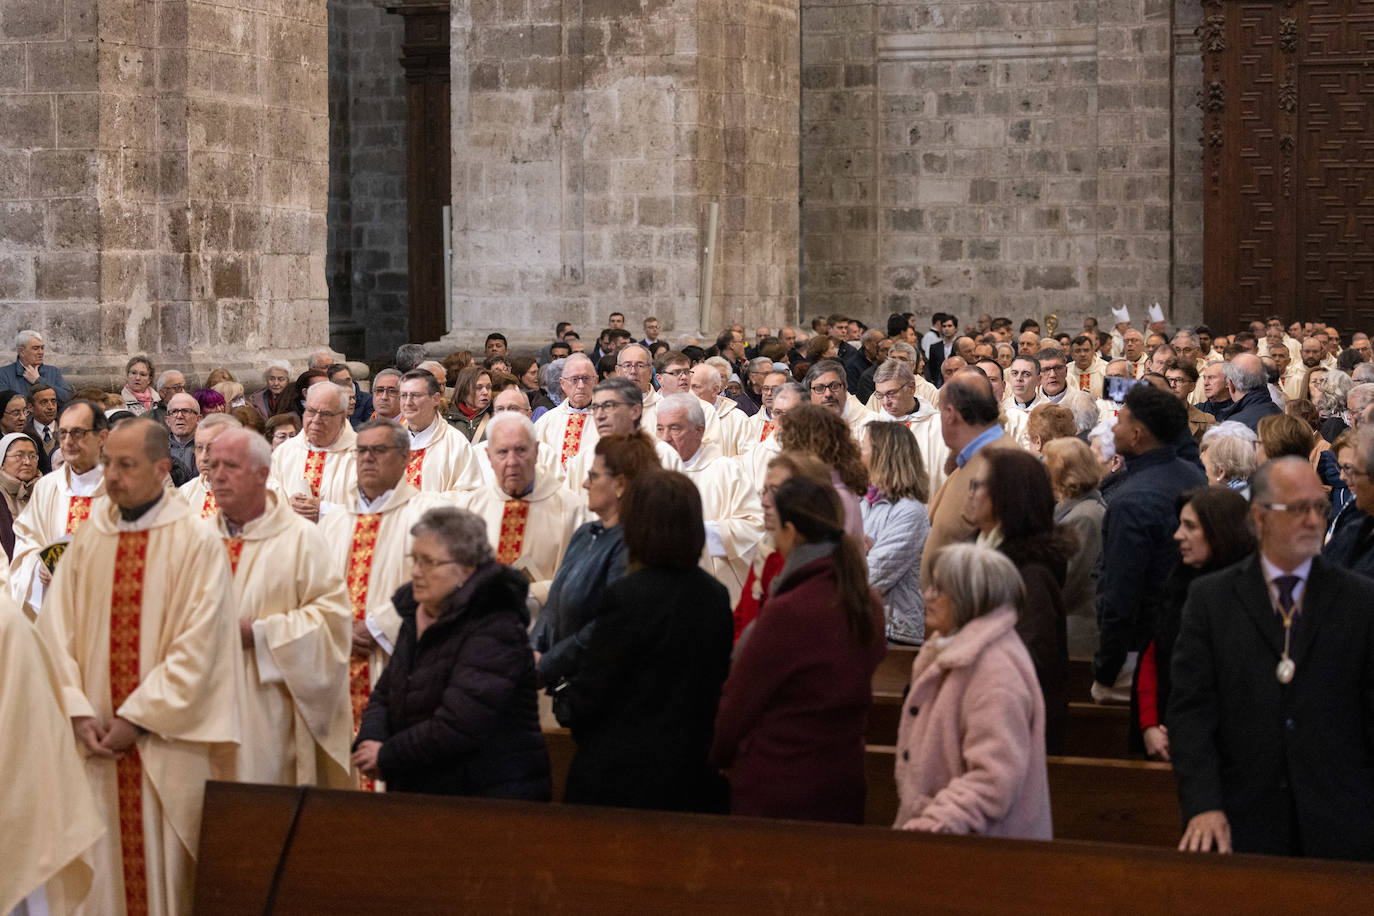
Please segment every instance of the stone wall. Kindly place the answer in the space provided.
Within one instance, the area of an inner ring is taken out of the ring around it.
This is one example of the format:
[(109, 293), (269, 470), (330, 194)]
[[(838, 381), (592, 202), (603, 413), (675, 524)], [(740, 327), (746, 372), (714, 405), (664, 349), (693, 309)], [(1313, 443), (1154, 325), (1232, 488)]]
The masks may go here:
[[(494, 326), (541, 343), (561, 317), (594, 334), (613, 309), (625, 312), (632, 327), (653, 313), (669, 332), (711, 329), (738, 315), (774, 322), (794, 313), (797, 290), (797, 8), (788, 0), (572, 0), (530, 0), (529, 4), (475, 0), (454, 7), (452, 41), (454, 254), (453, 265), (455, 327), (445, 342), (465, 346)], [(713, 309), (703, 317), (699, 301), (708, 204), (721, 204)]]
[(326, 267), (329, 291), (331, 345), (345, 353), (370, 356), (390, 353), (407, 340), (408, 302), (405, 149), (406, 98), (401, 64), (403, 21), (368, 0), (329, 0), (329, 59), (330, 173)]
[(49, 336), (49, 359), (79, 379), (119, 380), (128, 354), (148, 353), (159, 366), (181, 366), (196, 373), (220, 363), (245, 368), (270, 355), (298, 356), (325, 340), (324, 219), (327, 173), (324, 0), (298, 0), (264, 9), (261, 3), (178, 0), (0, 0), (0, 328), (0, 341), (22, 327), (36, 326)]
[(1128, 303), (1139, 318), (1148, 304), (1159, 300), (1177, 323), (1201, 317), (1200, 188), (1192, 176), (1201, 164), (1193, 102), (1200, 73), (1187, 57), (1171, 58), (1175, 29), (1186, 37), (1198, 0), (1181, 0), (1177, 18), (1166, 0), (1014, 0), (930, 5), (806, 0), (803, 11), (803, 157), (804, 311), (809, 315), (838, 310), (878, 320), (889, 311), (952, 311), (964, 318), (982, 311), (1016, 317), (1057, 313), (1064, 327), (1077, 328), (1085, 313), (1108, 319), (1111, 306)]

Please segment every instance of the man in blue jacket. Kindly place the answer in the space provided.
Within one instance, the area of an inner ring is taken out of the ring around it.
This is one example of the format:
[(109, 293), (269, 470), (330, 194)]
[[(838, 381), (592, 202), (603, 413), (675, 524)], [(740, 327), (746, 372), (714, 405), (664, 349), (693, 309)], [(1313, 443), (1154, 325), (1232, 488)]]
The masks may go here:
[(1229, 411), (1218, 416), (1218, 420), (1239, 422), (1255, 431), (1260, 418), (1281, 413), (1280, 408), (1274, 403), (1269, 391), (1267, 373), (1260, 358), (1251, 353), (1237, 354), (1224, 368), (1226, 382), (1233, 404)]
[(41, 381), (52, 387), (57, 394), (59, 404), (63, 405), (71, 399), (72, 393), (60, 370), (44, 363), (45, 345), (42, 335), (35, 330), (22, 330), (16, 335), (15, 344), (18, 357), (12, 365), (0, 367), (0, 390), (13, 390), (25, 397), (29, 396), (31, 386)]
[(1095, 681), (1104, 688), (1112, 688), (1130, 652), (1142, 651), (1151, 639), (1164, 598), (1164, 584), (1178, 557), (1173, 535), (1178, 526), (1176, 499), (1187, 490), (1207, 484), (1205, 474), (1196, 465), (1179, 457), (1174, 444), (1188, 434), (1187, 408), (1172, 395), (1152, 386), (1141, 385), (1130, 389), (1120, 411), (1114, 433), (1116, 451), (1126, 459), (1124, 480), (1112, 490), (1103, 522), (1102, 564), (1097, 609), (1101, 640), (1093, 662)]

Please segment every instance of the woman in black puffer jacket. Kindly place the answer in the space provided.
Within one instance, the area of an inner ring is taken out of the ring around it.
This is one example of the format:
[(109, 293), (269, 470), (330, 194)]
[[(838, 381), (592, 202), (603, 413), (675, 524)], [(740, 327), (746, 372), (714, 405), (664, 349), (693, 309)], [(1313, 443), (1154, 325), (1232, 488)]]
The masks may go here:
[(527, 637), (526, 578), (493, 560), (484, 522), (472, 513), (446, 506), (427, 511), (414, 528), (412, 583), (401, 587), (391, 601), (403, 621), (392, 659), (370, 696), (354, 746), (353, 763), (366, 777), (385, 780), (389, 791), (539, 800), (550, 799), (550, 765), (538, 717), (534, 661)]

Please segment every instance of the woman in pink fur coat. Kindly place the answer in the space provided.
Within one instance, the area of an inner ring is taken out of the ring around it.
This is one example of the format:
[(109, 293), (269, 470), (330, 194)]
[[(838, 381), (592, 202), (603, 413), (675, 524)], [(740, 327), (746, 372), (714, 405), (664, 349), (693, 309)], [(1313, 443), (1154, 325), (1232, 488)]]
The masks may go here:
[(937, 553), (925, 598), (926, 642), (913, 664), (912, 681), (899, 731), (895, 775), (900, 802), (895, 827), (900, 829), (1050, 840), (1052, 827), (1046, 764), (1044, 703), (1031, 658), (1015, 629), (1017, 605), (1023, 600), (1024, 585), (1015, 565), (998, 551), (971, 544), (949, 545)]

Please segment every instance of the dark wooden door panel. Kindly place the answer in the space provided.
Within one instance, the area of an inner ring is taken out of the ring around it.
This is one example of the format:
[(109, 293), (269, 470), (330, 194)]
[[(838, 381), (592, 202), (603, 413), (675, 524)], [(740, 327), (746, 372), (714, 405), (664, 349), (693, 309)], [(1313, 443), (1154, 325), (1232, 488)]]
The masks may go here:
[(1226, 0), (1207, 0), (1200, 32), (1204, 62), (1204, 85), (1200, 102), (1204, 110), (1205, 208), (1205, 292), (1207, 320), (1225, 329), (1274, 313), (1324, 321), (1347, 331), (1374, 326), (1374, 0)]

